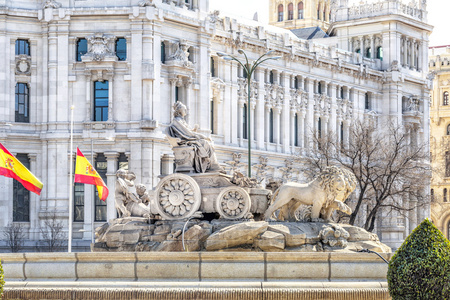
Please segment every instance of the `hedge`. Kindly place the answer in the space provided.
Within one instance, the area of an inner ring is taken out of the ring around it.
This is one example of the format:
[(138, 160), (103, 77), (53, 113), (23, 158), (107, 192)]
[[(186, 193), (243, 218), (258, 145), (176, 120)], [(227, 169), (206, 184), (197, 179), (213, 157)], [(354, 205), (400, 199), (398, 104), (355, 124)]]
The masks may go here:
[(426, 218), (407, 238), (394, 255), (390, 261), (387, 276), (389, 291), (393, 300), (408, 299), (418, 299), (422, 300), (429, 299), (450, 299), (450, 243), (436, 227)]

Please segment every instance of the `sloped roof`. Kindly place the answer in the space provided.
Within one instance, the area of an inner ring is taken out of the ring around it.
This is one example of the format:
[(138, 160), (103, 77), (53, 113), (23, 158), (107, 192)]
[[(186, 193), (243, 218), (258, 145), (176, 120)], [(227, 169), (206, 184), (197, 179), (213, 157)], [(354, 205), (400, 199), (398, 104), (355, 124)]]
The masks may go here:
[(291, 32), (293, 33), (299, 38), (307, 40), (319, 38), (325, 38), (329, 37), (326, 32), (324, 32), (321, 28), (317, 26), (318, 27), (312, 27), (297, 29), (292, 29)]

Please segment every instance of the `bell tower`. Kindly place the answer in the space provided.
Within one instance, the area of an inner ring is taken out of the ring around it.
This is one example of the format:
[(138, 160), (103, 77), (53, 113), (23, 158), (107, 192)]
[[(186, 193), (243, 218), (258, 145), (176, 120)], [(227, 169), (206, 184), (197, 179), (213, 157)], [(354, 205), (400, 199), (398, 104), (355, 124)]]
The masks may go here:
[(313, 27), (319, 27), (326, 32), (329, 26), (331, 18), (331, 0), (269, 0), (269, 24), (290, 30)]

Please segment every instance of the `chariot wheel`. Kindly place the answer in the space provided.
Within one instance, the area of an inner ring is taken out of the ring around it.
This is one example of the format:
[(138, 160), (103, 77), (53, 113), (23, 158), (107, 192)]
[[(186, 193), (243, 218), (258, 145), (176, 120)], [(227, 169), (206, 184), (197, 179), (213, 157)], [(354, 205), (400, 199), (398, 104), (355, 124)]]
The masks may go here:
[(240, 187), (231, 186), (222, 190), (218, 196), (216, 202), (216, 210), (220, 215), (222, 217), (226, 219), (240, 219), (245, 217), (249, 213), (251, 205), (250, 195), (244, 189)]
[(183, 174), (176, 173), (164, 177), (158, 184), (155, 191), (156, 208), (161, 217), (166, 220), (177, 220), (189, 218), (191, 216), (198, 210), (201, 204), (201, 191), (196, 181), (190, 176)]

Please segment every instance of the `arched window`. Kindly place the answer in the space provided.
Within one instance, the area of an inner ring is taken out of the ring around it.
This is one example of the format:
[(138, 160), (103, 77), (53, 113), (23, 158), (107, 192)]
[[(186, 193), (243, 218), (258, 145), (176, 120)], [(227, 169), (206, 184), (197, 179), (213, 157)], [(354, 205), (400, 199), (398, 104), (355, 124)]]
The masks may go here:
[(288, 20), (293, 20), (294, 16), (293, 3), (289, 3), (288, 6)]
[(274, 118), (273, 109), (271, 108), (269, 112), (269, 141), (270, 143), (274, 143)]
[(372, 58), (372, 50), (369, 46), (366, 50), (365, 56), (368, 58)]
[(326, 21), (326, 13), (327, 7), (325, 3), (323, 11), (323, 21)]
[(381, 60), (382, 62), (383, 58), (383, 49), (380, 45), (378, 48), (377, 46), (377, 51), (376, 58)]
[(447, 188), (444, 188), (443, 193), (443, 202), (447, 202), (448, 201), (447, 198)]
[(247, 105), (248, 104), (244, 103), (243, 108), (243, 129), (242, 135), (243, 139), (247, 139), (248, 137), (248, 131), (247, 126), (248, 126), (247, 109)]
[(361, 50), (359, 48), (354, 51), (357, 53), (361, 53)]
[(278, 22), (282, 22), (284, 18), (284, 8), (282, 4), (281, 3), (278, 7)]
[(445, 134), (450, 135), (450, 123), (447, 127), (447, 133)]
[(320, 9), (320, 4), (318, 4), (317, 13), (317, 17), (320, 21), (321, 10)]
[(445, 106), (449, 104), (449, 94), (446, 90), (443, 94), (443, 105)]
[(304, 6), (303, 1), (302, 1), (298, 3), (298, 19), (303, 19), (304, 17)]
[(431, 189), (430, 196), (432, 202), (434, 202), (434, 189)]

